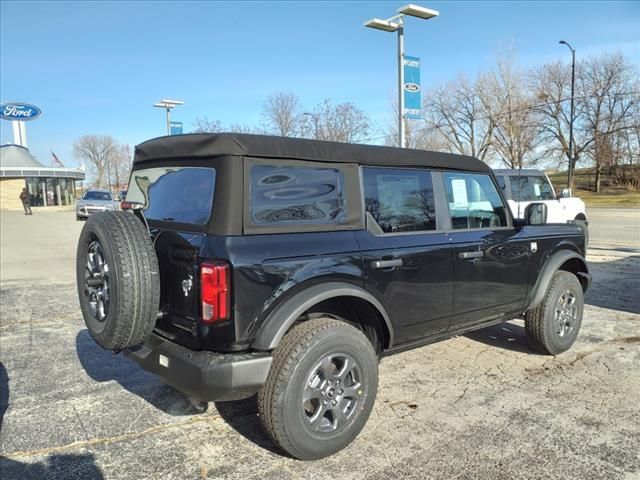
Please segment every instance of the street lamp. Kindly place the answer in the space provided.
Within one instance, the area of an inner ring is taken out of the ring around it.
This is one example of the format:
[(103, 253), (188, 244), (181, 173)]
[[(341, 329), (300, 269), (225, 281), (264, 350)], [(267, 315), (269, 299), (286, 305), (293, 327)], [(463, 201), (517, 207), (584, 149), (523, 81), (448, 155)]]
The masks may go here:
[(315, 139), (318, 140), (318, 124), (319, 120), (318, 119), (318, 115), (313, 113), (307, 112), (303, 112), (303, 115), (312, 117), (314, 124), (315, 129), (314, 136)]
[(166, 119), (167, 135), (171, 135), (170, 122), (170, 112), (174, 107), (185, 104), (183, 101), (175, 100), (168, 100), (166, 99), (152, 105), (157, 108), (162, 108), (166, 109)]
[(568, 42), (561, 40), (558, 44), (566, 45), (570, 50), (572, 54), (572, 68), (571, 83), (570, 118), (570, 127), (569, 150), (568, 186), (570, 192), (572, 192), (573, 186), (574, 149), (574, 137), (573, 133), (574, 117), (574, 100), (575, 78), (575, 51)]
[(387, 19), (374, 18), (364, 23), (364, 26), (387, 32), (397, 32), (398, 82), (399, 134), (399, 146), (404, 149), (405, 143), (404, 101), (403, 89), (404, 81), (404, 70), (403, 66), (404, 60), (404, 24), (403, 20), (404, 16), (412, 16), (426, 20), (438, 16), (440, 12), (413, 4), (409, 4), (398, 9), (396, 15)]

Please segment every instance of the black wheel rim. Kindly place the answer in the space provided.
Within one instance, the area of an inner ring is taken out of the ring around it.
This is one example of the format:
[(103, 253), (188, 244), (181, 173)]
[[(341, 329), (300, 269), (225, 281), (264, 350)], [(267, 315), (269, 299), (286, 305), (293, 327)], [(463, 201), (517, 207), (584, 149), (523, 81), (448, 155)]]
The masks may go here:
[(555, 318), (557, 330), (557, 335), (562, 338), (568, 337), (574, 330), (578, 319), (578, 307), (575, 292), (566, 289), (559, 297), (556, 305), (555, 314)]
[(102, 247), (98, 240), (94, 240), (89, 245), (87, 251), (85, 269), (85, 295), (87, 296), (91, 314), (96, 321), (104, 322), (109, 312), (110, 295), (109, 286), (109, 267), (106, 261)]
[(347, 354), (339, 353), (326, 355), (311, 371), (304, 388), (301, 406), (308, 425), (313, 431), (324, 433), (332, 432), (352, 422), (356, 415), (365, 392), (365, 385), (363, 385), (361, 370), (354, 358)]

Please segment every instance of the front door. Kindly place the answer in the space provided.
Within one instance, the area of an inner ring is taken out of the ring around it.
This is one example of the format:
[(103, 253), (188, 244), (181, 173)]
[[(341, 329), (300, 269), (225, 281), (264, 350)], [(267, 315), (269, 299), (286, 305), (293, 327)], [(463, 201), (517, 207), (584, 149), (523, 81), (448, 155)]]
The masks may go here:
[(455, 258), (455, 287), (452, 329), (486, 321), (519, 311), (524, 306), (528, 277), (529, 258), (531, 245), (521, 232), (514, 228), (508, 210), (490, 174), (452, 173), (446, 172), (442, 174), (446, 190), (451, 225), (450, 236)]
[(360, 246), (366, 276), (365, 287), (384, 303), (391, 318), (395, 333), (395, 343), (400, 344), (446, 331), (450, 324), (453, 301), (453, 253), (447, 234), (438, 230), (431, 171), (423, 169), (377, 168), (363, 168), (363, 179), (368, 230), (355, 232)]

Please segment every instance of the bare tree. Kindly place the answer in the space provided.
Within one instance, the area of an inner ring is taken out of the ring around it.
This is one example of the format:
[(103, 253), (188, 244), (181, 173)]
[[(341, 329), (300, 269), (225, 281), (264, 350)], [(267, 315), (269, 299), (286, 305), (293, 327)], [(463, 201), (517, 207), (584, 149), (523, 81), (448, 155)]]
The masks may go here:
[(203, 117), (199, 117), (195, 119), (193, 133), (216, 133), (224, 131), (222, 124), (219, 120), (210, 120), (205, 116)]
[(357, 143), (365, 140), (369, 135), (372, 123), (369, 117), (352, 103), (348, 102), (337, 104), (332, 103), (330, 99), (326, 99), (314, 109), (312, 116), (317, 124), (317, 139), (324, 140), (351, 143)]
[(427, 125), (441, 135), (445, 141), (447, 150), (456, 153), (470, 155), (485, 160), (491, 147), (493, 128), (487, 107), (489, 100), (484, 98), (485, 93), (484, 82), (480, 79), (472, 83), (463, 77), (460, 77), (456, 80), (445, 84), (427, 93), (424, 108)]
[(128, 182), (132, 164), (133, 156), (131, 146), (124, 144), (126, 145), (119, 145), (112, 161), (110, 170), (111, 176), (111, 183), (116, 191), (124, 190)]
[[(446, 141), (440, 133), (423, 119), (405, 119), (405, 144), (406, 148), (436, 151), (447, 151), (447, 146)], [(385, 129), (384, 141), (386, 146), (399, 146), (399, 136), (398, 132), (399, 114), (397, 95), (394, 95), (390, 97), (390, 104), (392, 108), (392, 115)]]
[(297, 96), (290, 92), (277, 92), (270, 95), (265, 102), (263, 108), (263, 116), (266, 126), (267, 131), (276, 135), (288, 137), (299, 135), (302, 120), (301, 105)]
[(111, 167), (121, 153), (121, 147), (111, 136), (105, 135), (86, 135), (81, 137), (74, 143), (73, 150), (74, 157), (85, 164), (90, 175), (95, 179), (94, 183), (97, 188), (108, 186)]
[(580, 103), (584, 112), (583, 131), (589, 137), (585, 144), (585, 148), (595, 164), (596, 172), (594, 190), (600, 192), (602, 166), (617, 163), (614, 154), (613, 140), (615, 135), (629, 128), (626, 118), (640, 101), (638, 77), (638, 73), (621, 54), (603, 54), (584, 61), (579, 79)]
[[(533, 165), (540, 159), (541, 155), (537, 148), (539, 141), (539, 128), (535, 118), (534, 100), (526, 87), (523, 76), (515, 64), (513, 50), (509, 50), (497, 60), (496, 68), (487, 76), (487, 87), (491, 100), (484, 106), (490, 117), (489, 123), (492, 127), (492, 148), (499, 160), (508, 168), (520, 168)], [(486, 99), (487, 95), (480, 97)]]

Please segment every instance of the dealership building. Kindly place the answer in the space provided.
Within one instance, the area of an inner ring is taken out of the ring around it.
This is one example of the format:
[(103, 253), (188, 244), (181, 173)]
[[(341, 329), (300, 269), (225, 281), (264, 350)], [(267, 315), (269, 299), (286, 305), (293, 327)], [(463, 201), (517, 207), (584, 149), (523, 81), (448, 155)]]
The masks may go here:
[(0, 145), (0, 210), (22, 210), (22, 204), (19, 198), (23, 188), (27, 188), (31, 196), (31, 206), (38, 207), (69, 206), (74, 205), (76, 196), (76, 182), (85, 180), (85, 173), (82, 169), (68, 168), (46, 167), (33, 157), (26, 146), (14, 144)]

